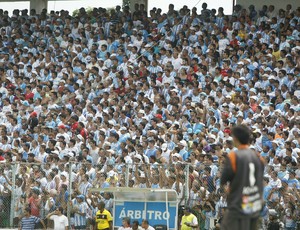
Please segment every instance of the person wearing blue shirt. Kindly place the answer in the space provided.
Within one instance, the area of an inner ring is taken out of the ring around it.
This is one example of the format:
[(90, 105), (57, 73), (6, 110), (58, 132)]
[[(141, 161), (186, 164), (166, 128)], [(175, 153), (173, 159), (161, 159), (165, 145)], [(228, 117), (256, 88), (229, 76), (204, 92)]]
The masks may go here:
[(45, 125), (46, 127), (55, 128), (56, 126), (56, 124), (54, 120), (51, 120), (53, 119), (49, 116), (47, 116), (45, 121)]
[(196, 130), (200, 130), (200, 131), (206, 126), (202, 123), (201, 123), (198, 116), (195, 116), (194, 121), (195, 122), (192, 127), (194, 133)]
[(78, 195), (76, 198), (76, 200), (72, 202), (72, 206), (74, 206), (75, 213), (74, 214), (74, 221), (75, 229), (86, 229), (86, 223), (87, 219), (86, 216), (88, 212), (88, 206), (86, 202), (83, 200), (85, 200), (85, 196), (83, 195)]
[(118, 48), (118, 53), (116, 57), (117, 61), (118, 59), (118, 64), (122, 64), (123, 63), (124, 51), (122, 48)]
[(110, 186), (109, 182), (107, 182), (106, 178), (107, 180), (107, 174), (105, 173), (101, 173), (100, 175), (100, 179), (102, 176), (102, 182), (104, 178), (104, 182), (101, 184), (101, 188), (108, 188)]
[(27, 160), (28, 158), (29, 151), (30, 147), (30, 144), (29, 143), (25, 143), (24, 145), (23, 143), (23, 147), (22, 158), (23, 160)]
[(0, 169), (0, 185), (2, 185), (7, 182), (7, 181), (3, 173), (4, 173), (4, 170), (2, 169)]
[(266, 129), (262, 129), (262, 147), (267, 146), (271, 149), (272, 148), (271, 143), (271, 142), (268, 137), (268, 130)]
[(289, 179), (287, 180), (288, 186), (289, 188), (293, 188), (300, 189), (300, 184), (299, 179), (298, 181), (295, 177), (296, 174), (295, 171), (290, 171), (289, 174)]
[(188, 129), (193, 127), (192, 126), (188, 120), (189, 119), (189, 115), (185, 114), (182, 116), (182, 128)]
[(108, 48), (107, 46), (108, 52), (112, 53), (115, 52), (116, 52), (119, 45), (119, 41), (118, 40), (112, 41), (113, 39), (114, 38), (110, 37), (108, 39)]
[(120, 153), (121, 147), (120, 148), (119, 135), (117, 133), (113, 132), (111, 132), (110, 135), (111, 139), (112, 137), (111, 142), (111, 149), (118, 153)]
[(270, 147), (266, 145), (264, 145), (262, 149), (262, 152), (260, 154), (261, 157), (265, 158), (270, 155), (269, 154)]
[(61, 187), (61, 191), (59, 195), (59, 197), (62, 197), (63, 202), (67, 203), (68, 201), (69, 195), (68, 186), (66, 184), (62, 184)]
[(270, 193), (272, 189), (272, 188), (269, 184), (269, 179), (268, 177), (264, 177), (263, 181), (264, 185), (263, 196), (263, 200), (266, 201), (267, 201)]
[(278, 110), (284, 111), (284, 105), (286, 104), (283, 103), (284, 99), (280, 94), (277, 99), (277, 103), (278, 102), (275, 107), (275, 110), (280, 109)]
[(119, 142), (124, 143), (126, 142), (129, 137), (130, 139), (130, 134), (128, 133), (126, 128), (124, 127), (123, 127), (120, 129), (121, 133), (119, 140)]
[(288, 173), (285, 166), (282, 165), (281, 167), (280, 165), (280, 169), (277, 173), (277, 175), (280, 180), (286, 180), (284, 178), (286, 177)]
[[(269, 131), (263, 129), (262, 138), (262, 144), (263, 146), (267, 146), (271, 149), (273, 149), (272, 140), (275, 138), (275, 134), (271, 132), (267, 132)], [(265, 136), (264, 134), (265, 132)]]
[(182, 140), (178, 143), (178, 148), (180, 149), (179, 153), (180, 155), (184, 161), (188, 159), (189, 155), (188, 151), (186, 150), (187, 146), (187, 145), (186, 141)]
[(148, 148), (145, 152), (145, 154), (149, 159), (150, 157), (151, 156), (155, 156), (156, 158), (156, 152), (157, 150), (155, 146), (154, 145), (155, 142), (154, 139), (152, 139), (148, 141)]
[(100, 50), (98, 54), (98, 58), (100, 58), (104, 60), (105, 60), (105, 58), (107, 51), (107, 46), (108, 45), (105, 44), (101, 45)]
[(171, 151), (173, 151), (176, 146), (176, 145), (171, 139), (171, 134), (166, 134), (166, 140), (167, 148)]
[(24, 216), (21, 220), (19, 229), (22, 230), (30, 230), (34, 229), (36, 224), (41, 223), (43, 227), (43, 229), (46, 229), (46, 227), (42, 219), (39, 218), (35, 216), (31, 215), (31, 209), (30, 207), (26, 207), (24, 211)]

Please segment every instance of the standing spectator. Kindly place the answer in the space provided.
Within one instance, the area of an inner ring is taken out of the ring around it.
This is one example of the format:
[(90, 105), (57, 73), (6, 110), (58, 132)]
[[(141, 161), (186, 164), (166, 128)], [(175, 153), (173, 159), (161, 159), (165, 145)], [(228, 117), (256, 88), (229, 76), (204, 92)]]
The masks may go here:
[[(265, 159), (269, 167), (264, 173), (266, 188), (263, 195), (266, 203), (262, 216), (266, 219), (265, 229), (269, 220), (268, 210), (275, 209), (278, 214), (277, 219), (288, 227), (295, 224), (290, 219), (299, 212), (299, 171), (300, 115), (299, 105), (300, 91), (300, 54), (299, 25), (300, 9), (287, 5), (286, 12), (267, 5), (260, 11), (253, 6), (244, 9), (240, 6), (235, 6), (233, 17), (229, 20), (221, 6), (217, 11), (204, 5), (202, 14), (197, 13), (197, 8), (189, 9), (186, 5), (178, 11), (171, 5), (167, 17), (158, 7), (151, 10), (148, 18), (144, 6), (138, 4), (132, 18), (128, 7), (109, 12), (95, 7), (90, 18), (84, 8), (80, 8), (78, 18), (72, 18), (66, 10), (55, 12), (30, 12), (15, 10), (11, 16), (5, 11), (0, 11), (1, 39), (0, 66), (0, 131), (0, 162), (5, 162), (0, 178), (0, 209), (4, 210), (5, 217), (0, 220), (0, 227), (6, 227), (12, 194), (16, 199), (16, 217), (20, 214), (28, 202), (21, 197), (33, 197), (32, 186), (41, 191), (55, 189), (59, 194), (49, 201), (47, 197), (42, 195), (38, 208), (35, 201), (31, 206), (39, 212), (39, 218), (44, 218), (46, 209), (55, 208), (54, 203), (67, 210), (69, 196), (75, 197), (74, 206), (78, 205), (76, 193), (87, 196), (90, 209), (85, 218), (95, 220), (98, 203), (102, 197), (91, 198), (88, 194), (89, 187), (127, 187), (146, 188), (174, 188), (179, 195), (178, 204), (182, 205), (187, 202), (195, 208), (200, 228), (205, 229), (205, 217), (213, 208), (204, 208), (205, 200), (215, 201), (218, 219), (223, 217), (224, 204), (227, 199), (226, 188), (221, 187), (221, 170), (228, 154), (232, 151), (241, 152), (234, 146), (230, 131), (232, 127), (243, 123), (254, 132), (249, 147)], [(237, 198), (245, 202), (254, 194), (246, 194), (243, 198), (230, 196), (230, 210)], [(229, 170), (224, 173), (232, 178), (226, 178), (234, 184), (234, 175), (240, 175)], [(111, 198), (105, 198), (108, 211), (113, 209)], [(35, 164), (41, 164), (42, 171), (36, 170)], [(288, 207), (290, 197), (295, 206)], [(219, 192), (224, 192), (223, 198), (216, 196)], [(17, 169), (14, 174), (10, 161)], [(17, 186), (12, 183), (15, 173)], [(189, 193), (191, 201), (186, 200)], [(73, 194), (68, 193), (74, 187)], [(183, 170), (188, 167), (190, 172)]]
[(63, 214), (63, 209), (62, 207), (58, 207), (57, 209), (47, 215), (47, 218), (54, 221), (54, 229), (57, 230), (68, 230), (69, 228), (68, 218), (64, 215)]
[(41, 198), (39, 197), (40, 193), (40, 191), (38, 187), (34, 187), (32, 190), (32, 193), (31, 197), (28, 198), (28, 204), (30, 208), (30, 214), (37, 217), (40, 217), (40, 208)]
[(74, 212), (74, 225), (75, 229), (79, 229), (84, 230), (86, 229), (86, 223), (87, 221), (86, 216), (88, 212), (88, 206), (86, 202), (85, 201), (85, 196), (83, 195), (78, 195), (76, 198), (76, 203), (74, 199), (74, 201), (72, 204)]
[(105, 209), (109, 211), (111, 214), (113, 210), (113, 204), (112, 193), (106, 192), (104, 192), (102, 199), (102, 200), (105, 204)]
[(82, 180), (80, 184), (79, 185), (79, 189), (80, 193), (84, 195), (85, 197), (87, 194), (87, 192), (90, 187), (92, 187), (92, 185), (89, 181), (89, 176), (88, 174), (84, 174), (82, 178)]
[(35, 229), (36, 224), (40, 223), (39, 222), (43, 225), (43, 229), (46, 229), (46, 227), (43, 221), (39, 218), (35, 216), (31, 215), (31, 210), (28, 206), (24, 211), (24, 216), (21, 220), (20, 223), (19, 230), (31, 230)]

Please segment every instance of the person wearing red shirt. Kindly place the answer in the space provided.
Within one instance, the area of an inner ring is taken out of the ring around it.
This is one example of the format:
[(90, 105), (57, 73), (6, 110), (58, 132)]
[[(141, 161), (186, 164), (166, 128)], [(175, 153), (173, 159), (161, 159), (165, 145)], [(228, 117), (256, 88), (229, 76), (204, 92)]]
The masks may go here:
[(34, 95), (31, 91), (31, 86), (26, 86), (25, 93), (25, 100), (33, 99)]
[[(5, 162), (6, 161), (4, 157), (1, 155), (0, 156), (0, 162)], [(1, 154), (1, 153), (0, 152), (0, 154)]]
[(250, 99), (250, 106), (253, 112), (256, 112), (258, 105), (257, 100), (258, 100), (256, 96), (251, 96)]
[(73, 133), (77, 130), (78, 126), (78, 121), (79, 119), (77, 115), (73, 115), (70, 119), (69, 124), (71, 126), (71, 130)]
[(232, 46), (234, 48), (238, 46), (239, 46), (239, 42), (237, 38), (236, 37), (237, 33), (235, 32), (233, 32), (232, 35), (232, 40), (230, 42), (230, 46)]
[(78, 130), (80, 135), (86, 140), (88, 136), (87, 130), (85, 128), (84, 124), (82, 122), (78, 122), (78, 125), (77, 130)]
[(28, 199), (28, 203), (31, 210), (31, 214), (34, 216), (39, 217), (40, 215), (40, 206), (41, 200), (39, 196), (40, 192), (41, 191), (37, 188), (33, 188), (32, 191), (32, 196)]
[(223, 63), (223, 67), (221, 71), (222, 78), (223, 77), (229, 76), (228, 75), (229, 66), (230, 62), (226, 60), (224, 60)]

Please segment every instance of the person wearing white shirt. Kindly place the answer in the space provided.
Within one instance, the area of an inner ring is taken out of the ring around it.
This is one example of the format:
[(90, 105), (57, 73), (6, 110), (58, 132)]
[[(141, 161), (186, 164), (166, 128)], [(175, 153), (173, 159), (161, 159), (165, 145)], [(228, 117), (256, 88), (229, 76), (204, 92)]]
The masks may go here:
[(7, 136), (3, 136), (0, 144), (0, 149), (5, 152), (11, 149), (11, 146), (8, 142), (8, 138)]
[(11, 106), (8, 98), (4, 98), (6, 99), (3, 99), (3, 104), (2, 111), (5, 115), (6, 112), (10, 112), (11, 110)]
[(6, 97), (8, 94), (8, 90), (2, 85), (0, 88), (0, 93), (2, 94), (2, 98)]
[(69, 226), (68, 218), (64, 215), (63, 214), (63, 209), (62, 207), (58, 207), (57, 209), (49, 214), (48, 214), (46, 218), (54, 221), (54, 229), (57, 230), (67, 230)]
[(286, 35), (281, 35), (281, 40), (280, 38), (281, 42), (279, 48), (280, 51), (286, 48), (289, 48), (290, 46), (290, 45), (286, 40)]
[(149, 225), (149, 221), (145, 219), (143, 220), (141, 225), (144, 230), (156, 230), (151, 226)]
[(180, 69), (182, 63), (182, 59), (178, 57), (178, 52), (174, 52), (173, 55), (172, 65), (173, 65), (175, 71), (176, 69), (176, 71)]
[(141, 46), (143, 42), (143, 38), (142, 38), (141, 34), (138, 34), (136, 38), (133, 42), (133, 46), (136, 46), (138, 51), (139, 49), (140, 51)]
[(278, 188), (278, 189), (282, 186), (281, 181), (277, 176), (277, 172), (275, 171), (274, 170), (271, 174), (271, 178), (269, 182), (269, 186), (271, 186), (273, 188)]
[(278, 15), (278, 14), (275, 10), (275, 9), (274, 5), (270, 5), (267, 13), (268, 18), (271, 19), (274, 17), (277, 17)]
[(167, 50), (166, 53), (166, 57), (164, 57), (162, 61), (162, 65), (165, 66), (169, 61), (171, 64), (174, 58), (172, 56), (172, 51), (171, 50)]
[(139, 222), (136, 220), (132, 222), (132, 230), (143, 230), (143, 229), (140, 225), (139, 227)]
[(184, 215), (182, 216), (181, 223), (180, 222), (181, 228), (179, 229), (194, 229), (198, 227), (198, 221), (195, 215), (191, 213), (191, 211), (190, 207), (184, 207)]
[(122, 226), (117, 229), (120, 230), (132, 230), (132, 228), (130, 226), (130, 218), (126, 217), (124, 217), (122, 221)]
[(229, 41), (226, 37), (225, 39), (226, 32), (222, 32), (224, 33), (220, 33), (220, 40), (218, 41), (219, 47), (219, 53), (222, 54), (224, 50), (225, 50), (227, 45), (229, 45)]

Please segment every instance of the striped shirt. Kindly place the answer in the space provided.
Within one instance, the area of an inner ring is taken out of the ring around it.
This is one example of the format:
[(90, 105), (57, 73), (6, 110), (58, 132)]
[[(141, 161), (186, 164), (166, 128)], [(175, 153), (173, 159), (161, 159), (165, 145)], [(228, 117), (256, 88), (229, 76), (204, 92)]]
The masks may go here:
[(89, 188), (93, 186), (88, 182), (84, 183), (81, 183), (79, 187), (79, 190), (81, 193), (82, 194), (85, 196), (86, 196)]
[(35, 226), (39, 221), (40, 223), (40, 218), (33, 216), (29, 216), (31, 217), (23, 217), (21, 220), (21, 229), (24, 230), (32, 230), (36, 227)]
[[(75, 213), (74, 216), (75, 226), (86, 226), (86, 217), (87, 219), (86, 215), (85, 215), (82, 216), (77, 213)], [(81, 204), (77, 203), (78, 210), (80, 213), (84, 213), (87, 214), (89, 212), (89, 208), (86, 202), (83, 202), (79, 203)]]
[(162, 68), (159, 66), (152, 66), (152, 65), (147, 68), (147, 69), (150, 73), (154, 74), (158, 74), (157, 73), (162, 71)]

